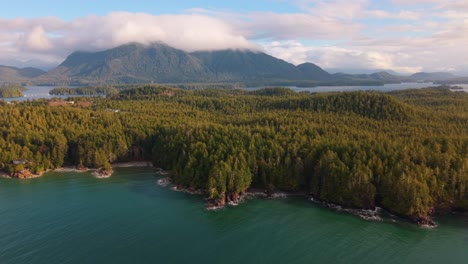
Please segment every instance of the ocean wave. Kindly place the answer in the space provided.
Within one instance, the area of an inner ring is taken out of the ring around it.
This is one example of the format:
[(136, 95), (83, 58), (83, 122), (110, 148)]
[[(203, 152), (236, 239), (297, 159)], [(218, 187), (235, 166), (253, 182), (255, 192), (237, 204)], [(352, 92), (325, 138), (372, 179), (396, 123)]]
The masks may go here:
[(166, 177), (167, 178), (158, 179), (157, 182), (159, 186), (164, 187), (168, 187), (171, 183), (171, 182), (170, 178)]

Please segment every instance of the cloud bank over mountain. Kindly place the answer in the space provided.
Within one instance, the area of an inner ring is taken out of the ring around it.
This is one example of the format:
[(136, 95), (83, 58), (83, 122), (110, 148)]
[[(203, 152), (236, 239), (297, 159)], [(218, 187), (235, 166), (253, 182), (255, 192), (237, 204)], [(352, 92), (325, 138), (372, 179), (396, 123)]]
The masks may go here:
[(157, 42), (163, 42), (173, 47), (188, 51), (205, 50), (216, 50), (232, 48), (241, 49), (258, 49), (259, 47), (238, 33), (233, 26), (217, 18), (200, 15), (164, 15), (158, 16), (141, 13), (115, 12), (105, 16), (90, 16), (77, 19), (67, 22), (56, 18), (24, 19), (0, 20), (0, 55), (2, 63), (15, 62), (27, 62), (31, 60), (42, 61), (46, 64), (57, 65), (70, 53), (77, 50), (93, 51), (107, 49), (131, 42), (146, 44)]
[(69, 20), (52, 17), (0, 19), (0, 64), (19, 66), (40, 66), (44, 68), (55, 66), (72, 52), (77, 50), (94, 51), (107, 49), (131, 42), (146, 43), (159, 42), (187, 51), (239, 49), (261, 50), (295, 64), (309, 61), (327, 68), (389, 69), (404, 73), (423, 71), (449, 71), (459, 73), (468, 73), (468, 54), (463, 52), (468, 43), (468, 5), (463, 1), (415, 0), (409, 1), (391, 0), (381, 1), (359, 0), (355, 1), (341, 0), (298, 0), (290, 2), (298, 11), (279, 12), (269, 11), (237, 11), (197, 8), (186, 10), (181, 14), (157, 14), (122, 12), (112, 12), (102, 16), (90, 15)]

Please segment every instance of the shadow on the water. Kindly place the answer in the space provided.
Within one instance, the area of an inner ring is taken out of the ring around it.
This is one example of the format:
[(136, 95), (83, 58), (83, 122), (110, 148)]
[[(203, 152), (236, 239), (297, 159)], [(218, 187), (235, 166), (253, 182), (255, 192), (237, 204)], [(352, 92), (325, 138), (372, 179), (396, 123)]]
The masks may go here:
[[(202, 211), (206, 211), (205, 215), (210, 221), (219, 222), (222, 227), (228, 223), (222, 221), (233, 222), (240, 221), (236, 216), (241, 209), (244, 214), (252, 215), (252, 218), (243, 219), (242, 221), (255, 221), (259, 208), (264, 208), (260, 203), (277, 203), (281, 206), (285, 206), (291, 214), (299, 213), (304, 214), (311, 214), (311, 217), (317, 217), (313, 210), (320, 210), (326, 217), (345, 216), (357, 219), (361, 222), (375, 223), (392, 225), (410, 232), (423, 233), (423, 228), (406, 219), (395, 216), (381, 208), (375, 215), (368, 216), (368, 212), (361, 210), (351, 210), (332, 205), (319, 202), (313, 201), (308, 197), (298, 196), (278, 197), (272, 198), (255, 196), (246, 198), (237, 206), (228, 205), (223, 209), (211, 211), (206, 210), (204, 206), (205, 201), (203, 196), (180, 192), (172, 190), (170, 186), (165, 187), (158, 185), (158, 180), (166, 176), (155, 173), (153, 170), (146, 168), (118, 168), (116, 171), (117, 181), (126, 181), (126, 187), (130, 192), (154, 198), (165, 200), (189, 200), (196, 201)], [(459, 213), (448, 216), (436, 217), (436, 222), (440, 225), (449, 226), (465, 230), (468, 230), (468, 213), (463, 214)], [(468, 243), (468, 233), (465, 241)], [(147, 184), (150, 178), (151, 184)]]
[(453, 227), (458, 228), (460, 228), (468, 231), (468, 213), (466, 212), (464, 213), (453, 213), (448, 215), (437, 217), (436, 220), (442, 224)]
[(162, 200), (185, 200), (193, 198), (195, 199), (199, 199), (200, 203), (204, 203), (203, 197), (196, 195), (189, 194), (172, 190), (170, 186), (163, 187), (158, 184), (158, 180), (168, 176), (159, 174), (153, 171), (153, 169), (147, 168), (140, 168), (135, 173), (135, 168), (118, 168), (116, 171), (118, 175), (123, 178), (121, 180), (125, 181), (126, 185), (125, 185), (129, 192), (134, 193), (139, 195), (143, 195), (152, 198)]
[(468, 212), (463, 212), (465, 213), (455, 213), (445, 216), (440, 217), (439, 221), (442, 225), (456, 229), (461, 231), (456, 231), (464, 233), (464, 235), (463, 242), (468, 245)]

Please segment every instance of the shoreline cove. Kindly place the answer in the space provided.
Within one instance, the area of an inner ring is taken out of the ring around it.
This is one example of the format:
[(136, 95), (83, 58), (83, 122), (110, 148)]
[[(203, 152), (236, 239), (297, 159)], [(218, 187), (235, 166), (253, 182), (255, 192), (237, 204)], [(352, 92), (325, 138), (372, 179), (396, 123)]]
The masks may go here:
[[(402, 221), (409, 221), (414, 224), (423, 228), (435, 228), (438, 226), (431, 216), (427, 221), (421, 222), (415, 219), (395, 215), (388, 211), (378, 206), (373, 210), (369, 209), (362, 209), (350, 208), (337, 204), (330, 203), (316, 199), (314, 197), (303, 192), (292, 192), (276, 191), (269, 193), (265, 190), (255, 188), (251, 188), (238, 195), (233, 199), (229, 200), (225, 200), (221, 203), (215, 200), (202, 197), (206, 202), (205, 209), (211, 211), (215, 211), (224, 209), (229, 206), (236, 206), (250, 199), (256, 198), (271, 199), (286, 199), (290, 197), (302, 197), (321, 207), (337, 212), (344, 212), (358, 217), (366, 221), (382, 221), (388, 218), (391, 222)], [(70, 166), (65, 166), (45, 171), (40, 174), (31, 174), (31, 177), (23, 178), (12, 177), (0, 170), (0, 178), (24, 180), (39, 178), (50, 172), (66, 173), (73, 172), (79, 173), (92, 172), (91, 175), (98, 179), (103, 179), (110, 178), (113, 174), (115, 170), (107, 171), (101, 168), (97, 169), (93, 168), (81, 168)], [(206, 193), (201, 189), (197, 189), (187, 188), (173, 183), (173, 181), (170, 177), (171, 172), (157, 167), (154, 169), (154, 173), (165, 177), (157, 180), (157, 184), (164, 188), (168, 188), (173, 191), (186, 193), (188, 194), (202, 196)], [(133, 162), (119, 162), (111, 164), (112, 168), (149, 167), (155, 167), (150, 161), (135, 161)]]
[[(337, 212), (321, 207), (302, 197), (295, 197), (274, 199), (248, 198), (236, 207), (227, 205), (225, 209), (211, 211), (205, 210), (203, 197), (176, 192), (157, 186), (156, 182), (163, 177), (154, 173), (154, 168), (115, 169), (114, 175), (108, 180), (99, 180), (86, 173), (51, 173), (41, 179), (26, 181), (0, 179), (1, 211), (1, 241), (4, 246), (0, 254), (1, 264), (24, 264), (34, 262), (41, 264), (69, 262), (74, 263), (132, 263), (136, 260), (143, 262), (184, 263), (188, 261), (199, 263), (315, 263), (445, 263), (464, 263), (468, 255), (467, 214), (456, 214), (437, 218), (438, 227), (431, 229), (415, 225), (405, 220), (385, 218), (381, 221), (367, 221), (345, 212)], [(217, 249), (213, 254), (203, 253), (208, 249)], [(183, 257), (179, 252), (187, 252)], [(261, 190), (258, 195), (265, 196)]]
[[(350, 208), (337, 204), (330, 203), (316, 199), (310, 195), (303, 192), (292, 192), (276, 191), (270, 194), (257, 188), (252, 188), (239, 195), (238, 199), (235, 201), (227, 201), (221, 205), (215, 203), (206, 197), (202, 197), (206, 202), (204, 208), (209, 211), (217, 211), (225, 209), (229, 207), (234, 207), (251, 199), (259, 198), (266, 199), (286, 199), (292, 197), (298, 197), (303, 198), (321, 207), (337, 213), (346, 213), (357, 217), (365, 221), (373, 221), (377, 222), (386, 221), (391, 223), (402, 222), (408, 222), (412, 224), (415, 224), (420, 227), (430, 229), (438, 227), (438, 225), (431, 217), (429, 223), (423, 223), (419, 222), (414, 219), (398, 216), (380, 207), (376, 206), (374, 210), (370, 209), (364, 209)], [(158, 179), (156, 181), (159, 186), (176, 192), (180, 192), (192, 195), (203, 196), (205, 192), (201, 189), (193, 190), (179, 186), (173, 183), (172, 179), (166, 176), (166, 177)], [(156, 174), (163, 175), (167, 175), (169, 172), (159, 169), (156, 169)]]

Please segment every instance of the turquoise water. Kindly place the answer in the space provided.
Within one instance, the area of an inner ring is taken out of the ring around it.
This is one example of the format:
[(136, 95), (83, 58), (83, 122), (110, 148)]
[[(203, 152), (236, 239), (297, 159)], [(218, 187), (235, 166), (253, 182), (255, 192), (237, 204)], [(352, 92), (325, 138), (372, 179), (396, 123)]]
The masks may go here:
[(302, 198), (264, 199), (251, 199), (237, 206), (217, 211), (206, 211), (202, 197), (177, 192), (161, 187), (157, 183), (158, 176), (147, 168), (117, 168), (115, 173), (110, 179), (96, 179), (89, 173), (49, 173), (41, 178), (26, 180), (0, 179), (0, 264), (16, 263), (193, 263), (466, 263), (468, 256), (468, 216), (453, 216), (437, 219), (439, 226), (433, 229), (426, 229), (401, 221), (366, 221), (349, 214), (330, 211)]

